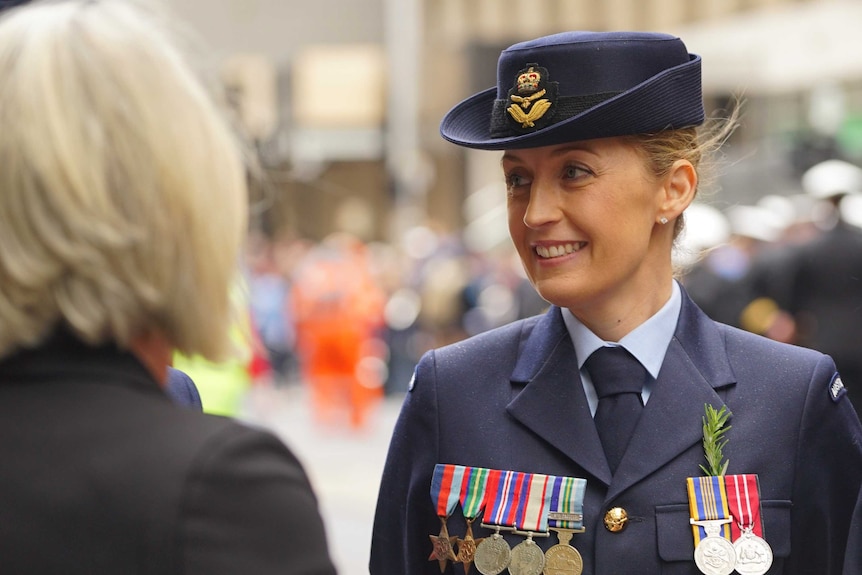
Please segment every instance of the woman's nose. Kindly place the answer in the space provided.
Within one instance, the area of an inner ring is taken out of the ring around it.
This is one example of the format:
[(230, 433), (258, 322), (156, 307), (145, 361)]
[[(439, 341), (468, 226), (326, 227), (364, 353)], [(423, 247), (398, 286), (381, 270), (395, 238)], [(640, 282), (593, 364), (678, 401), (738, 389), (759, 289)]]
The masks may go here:
[(535, 181), (523, 219), (525, 225), (530, 228), (537, 228), (550, 223), (557, 221), (560, 216), (559, 196), (554, 187), (546, 183)]

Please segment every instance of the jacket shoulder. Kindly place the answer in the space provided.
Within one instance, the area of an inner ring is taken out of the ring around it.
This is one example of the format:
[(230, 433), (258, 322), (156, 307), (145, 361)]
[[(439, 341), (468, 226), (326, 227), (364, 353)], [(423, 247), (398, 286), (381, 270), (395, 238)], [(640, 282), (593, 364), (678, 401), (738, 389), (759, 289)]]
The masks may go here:
[(465, 339), (433, 350), (437, 362), (459, 362), (463, 360), (472, 360), (486, 356), (495, 356), (499, 359), (502, 355), (515, 357), (522, 342), (527, 339), (543, 316), (540, 315), (518, 320), (503, 326), (480, 333)]
[(778, 341), (737, 328), (716, 322), (717, 326), (725, 341), (728, 351), (732, 353), (743, 353), (752, 357), (765, 356), (772, 358), (781, 358), (788, 361), (806, 363), (817, 363), (826, 357), (824, 353), (816, 350)]
[[(822, 399), (835, 392), (832, 388), (833, 382), (837, 376), (838, 370), (833, 359), (829, 356), (816, 350), (780, 342), (732, 327), (719, 324), (719, 328), (724, 337), (728, 360), (738, 383), (748, 389), (758, 389), (774, 398), (782, 397), (789, 400), (794, 397), (807, 396), (813, 391), (822, 390)], [(833, 395), (833, 401), (839, 399), (841, 395)]]

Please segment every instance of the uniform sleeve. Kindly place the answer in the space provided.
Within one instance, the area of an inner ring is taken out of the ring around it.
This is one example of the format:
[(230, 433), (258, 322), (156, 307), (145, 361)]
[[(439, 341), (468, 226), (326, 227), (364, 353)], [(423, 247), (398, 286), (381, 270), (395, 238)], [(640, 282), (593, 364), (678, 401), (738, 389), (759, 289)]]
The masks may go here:
[(438, 451), (438, 419), (437, 399), (433, 374), (434, 352), (428, 352), (419, 363), (394, 430), (383, 473), (374, 522), (370, 560), (370, 575), (391, 575), (406, 574), (415, 575), (440, 573), (439, 562), (428, 560), (433, 547), (429, 536), (439, 534), (440, 525), (430, 498), (430, 486)]
[(279, 439), (269, 433), (241, 426), (232, 426), (213, 438), (201, 452), (188, 479), (180, 516), (183, 572), (187, 575), (251, 574), (334, 575), (335, 570), (329, 555), (324, 527), (315, 496), (305, 473), (297, 459)]
[(855, 505), (848, 538), (847, 553), (845, 557), (844, 569), (843, 573), (847, 575), (859, 575), (862, 571), (862, 539), (862, 491), (861, 489)]
[(862, 528), (858, 523), (861, 519), (859, 509), (854, 513), (862, 484), (862, 428), (853, 406), (835, 378), (835, 364), (825, 355), (815, 369), (802, 417), (793, 494), (791, 555), (787, 563), (787, 574), (819, 573), (825, 575), (844, 573), (848, 575), (861, 573), (858, 563), (853, 569), (842, 571), (846, 553), (860, 546), (859, 540), (852, 536), (851, 524), (855, 521), (855, 532), (858, 536)]

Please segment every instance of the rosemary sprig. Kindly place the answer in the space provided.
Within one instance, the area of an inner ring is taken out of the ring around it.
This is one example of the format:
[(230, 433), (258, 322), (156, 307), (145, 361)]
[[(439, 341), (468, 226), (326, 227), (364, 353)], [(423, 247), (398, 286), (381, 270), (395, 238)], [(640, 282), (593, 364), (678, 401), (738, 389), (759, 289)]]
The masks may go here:
[(718, 411), (711, 405), (705, 403), (705, 415), (702, 419), (703, 423), (703, 447), (707, 466), (701, 465), (700, 469), (708, 476), (725, 476), (729, 461), (722, 462), (723, 456), (722, 451), (728, 440), (723, 436), (732, 427), (726, 424), (731, 414), (724, 405)]

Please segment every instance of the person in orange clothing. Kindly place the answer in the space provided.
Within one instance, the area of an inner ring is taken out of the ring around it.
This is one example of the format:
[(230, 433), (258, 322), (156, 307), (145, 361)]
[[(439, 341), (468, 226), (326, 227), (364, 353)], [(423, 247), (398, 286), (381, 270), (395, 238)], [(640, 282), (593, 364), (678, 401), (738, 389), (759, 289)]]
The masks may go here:
[(334, 423), (340, 412), (347, 408), (351, 427), (363, 427), (370, 411), (382, 398), (384, 377), (379, 366), (384, 366), (382, 345), (376, 335), (382, 324), (384, 296), (369, 268), (367, 247), (352, 235), (334, 233), (312, 250), (298, 268), (293, 287), (293, 301), (297, 330), (297, 348), (303, 380), (310, 388), (312, 405), (318, 419), (325, 424)]

